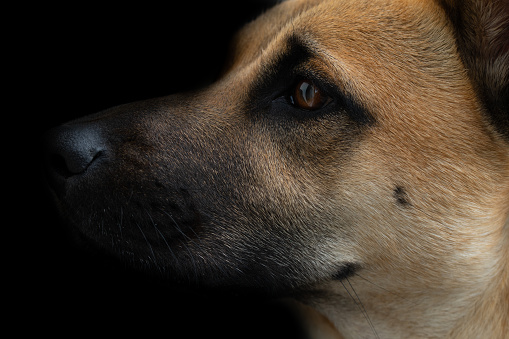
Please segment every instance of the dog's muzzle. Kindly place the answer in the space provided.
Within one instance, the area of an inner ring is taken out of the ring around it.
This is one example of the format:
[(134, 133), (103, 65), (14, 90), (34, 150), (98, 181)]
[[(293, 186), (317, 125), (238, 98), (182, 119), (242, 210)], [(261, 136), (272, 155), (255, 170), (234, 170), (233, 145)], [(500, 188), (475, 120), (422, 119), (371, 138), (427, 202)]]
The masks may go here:
[(332, 262), (324, 267), (324, 254), (318, 245), (331, 240), (325, 227), (316, 222), (319, 211), (310, 210), (296, 195), (291, 201), (285, 201), (284, 196), (292, 197), (292, 192), (283, 194), (267, 185), (278, 178), (262, 178), (271, 164), (277, 167), (279, 163), (258, 155), (265, 146), (263, 132), (241, 114), (221, 115), (195, 108), (183, 97), (174, 96), (124, 105), (70, 122), (47, 132), (44, 139), (46, 176), (58, 209), (66, 224), (85, 239), (135, 265), (161, 272), (175, 281), (217, 288), (236, 287), (242, 290), (252, 290), (274, 293), (313, 283), (325, 277), (339, 279), (353, 272), (347, 262)]

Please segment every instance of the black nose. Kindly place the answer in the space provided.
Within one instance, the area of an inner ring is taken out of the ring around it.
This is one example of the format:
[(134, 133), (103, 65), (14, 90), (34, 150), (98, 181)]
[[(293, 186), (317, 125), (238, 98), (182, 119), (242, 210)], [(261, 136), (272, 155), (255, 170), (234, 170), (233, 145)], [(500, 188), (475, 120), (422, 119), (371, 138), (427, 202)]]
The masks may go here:
[(50, 184), (54, 184), (63, 180), (85, 173), (90, 166), (106, 152), (106, 145), (101, 135), (100, 129), (95, 126), (88, 124), (78, 124), (74, 125), (66, 125), (52, 129), (46, 133), (45, 138), (46, 165), (50, 180)]

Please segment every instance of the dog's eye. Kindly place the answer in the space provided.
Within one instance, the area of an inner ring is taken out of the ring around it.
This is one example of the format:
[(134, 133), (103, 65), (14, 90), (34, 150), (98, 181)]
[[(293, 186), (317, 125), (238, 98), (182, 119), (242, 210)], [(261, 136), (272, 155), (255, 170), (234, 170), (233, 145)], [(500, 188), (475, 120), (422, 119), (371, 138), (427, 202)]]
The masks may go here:
[(317, 86), (313, 82), (306, 80), (299, 80), (296, 84), (292, 89), (288, 96), (288, 101), (293, 105), (301, 109), (306, 110), (317, 110), (323, 107), (331, 101), (332, 99), (328, 96)]

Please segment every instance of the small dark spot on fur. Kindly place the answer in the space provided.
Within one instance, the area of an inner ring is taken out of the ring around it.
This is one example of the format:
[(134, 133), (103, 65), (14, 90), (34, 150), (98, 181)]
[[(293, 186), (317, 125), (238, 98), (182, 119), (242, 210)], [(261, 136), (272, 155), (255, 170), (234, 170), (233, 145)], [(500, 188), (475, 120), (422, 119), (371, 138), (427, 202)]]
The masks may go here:
[(394, 190), (393, 195), (397, 203), (402, 206), (406, 207), (411, 206), (410, 202), (409, 201), (408, 196), (404, 188), (400, 186), (396, 186), (396, 187)]

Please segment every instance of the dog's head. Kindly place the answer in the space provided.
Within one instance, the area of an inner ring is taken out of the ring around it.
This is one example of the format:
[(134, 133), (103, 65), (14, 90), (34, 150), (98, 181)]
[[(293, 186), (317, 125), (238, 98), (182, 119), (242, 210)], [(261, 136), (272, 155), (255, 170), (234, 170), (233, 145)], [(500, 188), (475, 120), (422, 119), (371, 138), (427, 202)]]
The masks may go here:
[[(498, 248), (509, 211), (508, 44), (507, 8), (491, 8), (491, 12), (476, 16), (471, 8), (430, 1), (299, 1), (283, 2), (241, 30), (232, 43), (232, 52), (221, 78), (203, 90), (120, 106), (61, 126), (48, 134), (49, 178), (59, 206), (66, 218), (89, 238), (134, 263), (155, 268), (180, 281), (208, 285), (279, 291), (333, 283), (357, 273), (386, 289), (445, 289), (462, 283), (483, 284), (486, 270), (494, 270), (498, 263), (488, 262)], [(491, 30), (484, 35), (475, 29), (482, 23)]]

